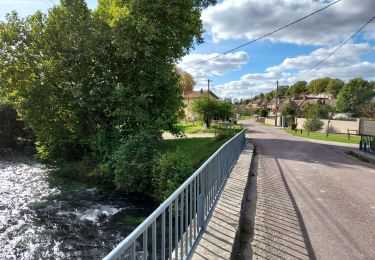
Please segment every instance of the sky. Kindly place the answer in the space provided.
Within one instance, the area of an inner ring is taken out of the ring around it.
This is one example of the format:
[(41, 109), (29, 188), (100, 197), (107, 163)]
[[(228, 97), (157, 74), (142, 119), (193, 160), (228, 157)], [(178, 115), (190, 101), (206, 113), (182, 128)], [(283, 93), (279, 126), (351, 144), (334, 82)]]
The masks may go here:
[[(309, 81), (314, 78), (323, 77), (339, 78), (346, 81), (356, 77), (363, 77), (369, 80), (375, 80), (375, 22), (371, 23), (357, 36), (325, 62), (307, 74), (305, 72), (328, 55), (338, 46), (375, 15), (375, 0), (343, 0), (331, 7), (307, 19), (264, 39), (205, 63), (186, 69), (190, 73), (194, 76), (197, 83), (195, 89), (207, 89), (207, 79), (212, 80), (211, 90), (221, 97), (237, 99), (248, 98), (275, 89), (277, 80), (282, 85), (291, 85), (300, 80)], [(204, 10), (201, 17), (205, 31), (205, 42), (195, 47), (190, 54), (182, 58), (178, 66), (185, 68), (233, 48), (274, 30), (327, 5), (334, 1), (320, 0), (219, 0), (215, 6), (211, 6)], [(59, 0), (0, 0), (0, 20), (5, 20), (5, 13), (15, 10), (23, 17), (38, 10), (46, 11)], [(87, 0), (88, 5), (91, 9), (96, 7), (97, 0)]]

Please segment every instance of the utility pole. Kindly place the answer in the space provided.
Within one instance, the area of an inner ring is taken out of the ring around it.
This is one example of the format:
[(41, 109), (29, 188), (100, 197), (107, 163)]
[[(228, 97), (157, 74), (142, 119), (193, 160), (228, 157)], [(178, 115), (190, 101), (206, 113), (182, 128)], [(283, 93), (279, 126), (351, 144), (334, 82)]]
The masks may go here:
[(279, 99), (279, 83), (280, 82), (276, 81), (277, 86), (276, 91), (276, 105), (278, 111)]
[(277, 126), (278, 117), (278, 113), (279, 99), (279, 83), (280, 82), (276, 81), (276, 111), (275, 122), (275, 126)]
[(213, 81), (209, 79), (207, 80), (208, 86), (208, 91), (207, 92), (208, 100), (209, 102), (210, 88), (210, 82)]

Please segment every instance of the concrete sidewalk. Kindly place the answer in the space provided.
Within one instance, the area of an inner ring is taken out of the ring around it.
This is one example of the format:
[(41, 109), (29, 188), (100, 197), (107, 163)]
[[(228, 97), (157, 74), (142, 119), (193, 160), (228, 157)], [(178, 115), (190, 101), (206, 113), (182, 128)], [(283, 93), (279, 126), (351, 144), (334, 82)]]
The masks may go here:
[(230, 175), (209, 219), (209, 221), (204, 232), (198, 240), (192, 259), (231, 259), (232, 255), (233, 247), (236, 247), (236, 243), (239, 230), (239, 224), (242, 206), (242, 201), (247, 183), (250, 166), (253, 156), (253, 144), (247, 143), (244, 149), (234, 167)]

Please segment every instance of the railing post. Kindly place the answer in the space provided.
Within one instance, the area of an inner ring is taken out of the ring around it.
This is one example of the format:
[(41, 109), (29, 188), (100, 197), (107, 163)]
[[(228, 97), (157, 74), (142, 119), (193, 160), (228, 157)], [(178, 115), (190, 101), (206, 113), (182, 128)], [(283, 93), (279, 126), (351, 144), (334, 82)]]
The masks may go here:
[(198, 177), (200, 178), (199, 184), (200, 186), (199, 188), (200, 192), (198, 198), (198, 207), (197, 211), (198, 217), (198, 227), (202, 229), (200, 230), (204, 230), (204, 223), (205, 205), (205, 199), (206, 201), (205, 194), (205, 187), (206, 183), (205, 182), (205, 178), (204, 174), (202, 174)]

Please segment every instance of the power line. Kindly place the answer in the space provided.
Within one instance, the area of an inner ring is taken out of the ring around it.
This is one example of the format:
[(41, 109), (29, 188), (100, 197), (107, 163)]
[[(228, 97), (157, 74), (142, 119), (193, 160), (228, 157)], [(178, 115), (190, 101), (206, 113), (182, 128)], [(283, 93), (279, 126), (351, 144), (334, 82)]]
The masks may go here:
[(43, 3), (47, 5), (52, 7), (54, 4), (53, 4), (49, 1), (45, 0), (41, 0)]
[(269, 36), (286, 28), (310, 17), (336, 4), (342, 0), (338, 0), (324, 7), (313, 12), (294, 21), (288, 24), (270, 32), (250, 41), (243, 44), (234, 48), (219, 54), (215, 56), (205, 60), (189, 66), (184, 68), (183, 70), (202, 64), (212, 60), (236, 50), (260, 40)]
[(313, 66), (305, 72), (298, 76), (301, 77), (305, 75), (310, 72), (321, 64), (329, 58), (345, 45), (351, 40), (361, 31), (369, 24), (375, 19), (375, 16), (373, 16), (370, 20), (366, 22), (363, 26), (358, 29), (345, 41), (341, 44), (327, 56), (319, 62)]

